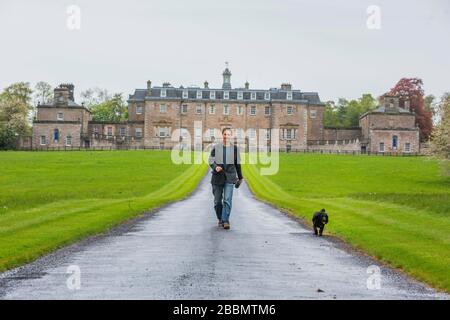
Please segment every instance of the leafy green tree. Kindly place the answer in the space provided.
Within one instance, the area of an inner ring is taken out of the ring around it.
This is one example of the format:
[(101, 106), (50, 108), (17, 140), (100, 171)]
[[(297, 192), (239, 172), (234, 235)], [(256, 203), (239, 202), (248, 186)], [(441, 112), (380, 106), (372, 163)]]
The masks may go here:
[(0, 96), (0, 149), (9, 149), (14, 148), (18, 137), (22, 135), (31, 135), (31, 127), (29, 117), (32, 110), (31, 99), (33, 91), (32, 90), (29, 83), (25, 82), (19, 82), (11, 85), (4, 89)]
[(113, 97), (101, 103), (90, 106), (93, 121), (117, 122), (126, 121), (128, 117), (128, 109), (126, 104), (123, 99), (122, 94), (114, 94)]
[(355, 127), (359, 126), (359, 117), (366, 112), (372, 110), (376, 107), (377, 103), (376, 99), (370, 94), (363, 94), (362, 97), (356, 100), (351, 100), (349, 101), (343, 98), (339, 98), (337, 107), (331, 102), (326, 103), (324, 118), (324, 125), (327, 127), (336, 127), (340, 128), (351, 127)]
[(434, 154), (443, 159), (450, 160), (450, 93), (446, 92), (442, 97), (437, 110), (439, 118), (440, 118), (438, 124), (433, 128), (431, 141), (432, 143), (432, 149)]

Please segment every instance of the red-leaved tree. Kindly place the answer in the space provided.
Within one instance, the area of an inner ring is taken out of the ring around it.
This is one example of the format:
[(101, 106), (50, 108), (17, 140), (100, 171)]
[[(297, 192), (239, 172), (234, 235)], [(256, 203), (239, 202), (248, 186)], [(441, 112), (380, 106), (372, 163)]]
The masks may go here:
[(432, 112), (426, 110), (424, 98), (423, 81), (418, 78), (401, 78), (397, 83), (387, 94), (399, 96), (400, 103), (400, 107), (405, 107), (405, 101), (410, 100), (410, 110), (416, 114), (416, 124), (418, 124), (420, 131), (420, 137), (422, 141), (426, 140), (429, 138), (432, 131), (433, 124), (432, 123)]

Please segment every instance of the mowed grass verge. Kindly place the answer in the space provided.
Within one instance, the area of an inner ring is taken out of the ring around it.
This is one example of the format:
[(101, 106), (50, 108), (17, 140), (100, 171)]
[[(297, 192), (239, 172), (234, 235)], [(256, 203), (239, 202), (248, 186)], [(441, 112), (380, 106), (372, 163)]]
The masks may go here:
[(193, 191), (206, 171), (206, 164), (198, 165), (176, 165), (172, 163), (169, 151), (105, 151), (97, 152), (0, 152), (0, 272), (31, 261), (44, 254), (88, 236), (103, 232), (130, 218), (136, 217), (149, 210), (183, 198)]
[(280, 171), (274, 176), (261, 176), (258, 165), (244, 165), (244, 173), (251, 190), (259, 199), (269, 202), (302, 218), (310, 225), (313, 212), (326, 208), (331, 218), (325, 232), (333, 234), (382, 261), (402, 270), (416, 278), (426, 282), (439, 289), (450, 292), (450, 178), (442, 176), (438, 161), (423, 157), (389, 157), (299, 154), (280, 154)]

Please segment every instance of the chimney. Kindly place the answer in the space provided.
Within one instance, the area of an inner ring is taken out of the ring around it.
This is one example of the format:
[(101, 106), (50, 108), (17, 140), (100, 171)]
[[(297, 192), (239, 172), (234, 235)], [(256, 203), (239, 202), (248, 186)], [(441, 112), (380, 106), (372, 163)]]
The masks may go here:
[(249, 83), (247, 80), (245, 83), (245, 89), (249, 89)]
[(70, 93), (69, 88), (68, 88), (63, 84), (59, 85), (61, 86), (55, 88), (54, 91), (54, 102), (58, 105), (67, 105), (70, 98)]
[(206, 80), (204, 83), (204, 88), (207, 89), (209, 88), (209, 84)]
[(149, 79), (147, 82), (147, 95), (150, 96), (151, 96), (151, 82)]
[(288, 91), (292, 90), (292, 85), (289, 83), (282, 83), (281, 86), (281, 90), (288, 90)]

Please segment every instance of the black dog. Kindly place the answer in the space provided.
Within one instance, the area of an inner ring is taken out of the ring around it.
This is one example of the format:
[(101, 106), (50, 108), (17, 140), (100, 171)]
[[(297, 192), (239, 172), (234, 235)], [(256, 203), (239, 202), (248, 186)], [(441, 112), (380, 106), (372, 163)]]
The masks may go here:
[(320, 209), (322, 210), (319, 212), (314, 213), (312, 220), (313, 224), (314, 231), (315, 235), (323, 236), (322, 235), (325, 226), (328, 222), (328, 216), (324, 209)]

